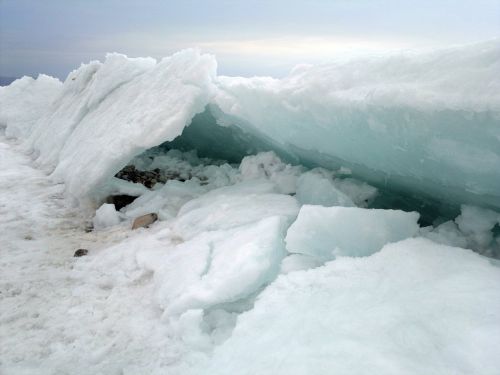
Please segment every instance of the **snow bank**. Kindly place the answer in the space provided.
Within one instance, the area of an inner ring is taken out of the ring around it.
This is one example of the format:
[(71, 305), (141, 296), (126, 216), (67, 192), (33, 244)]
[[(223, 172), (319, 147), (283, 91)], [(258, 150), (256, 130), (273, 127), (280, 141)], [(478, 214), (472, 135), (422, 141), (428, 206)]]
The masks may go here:
[(418, 213), (393, 210), (383, 210), (348, 207), (327, 207), (306, 205), (301, 208), (297, 219), (288, 230), (286, 238), (287, 249), (291, 252), (313, 256), (321, 260), (331, 260), (339, 256), (365, 256), (370, 255), (379, 250), (387, 243), (394, 242), (416, 235), (419, 229), (417, 222), (419, 217)]
[(500, 269), (489, 264), (488, 260), (469, 251), (435, 244), (425, 239), (411, 239), (385, 246), (379, 253), (366, 258), (341, 258), (313, 270), (291, 273), (280, 277), (262, 293), (252, 310), (239, 316), (232, 336), (215, 350), (213, 357), (199, 366), (195, 374), (270, 374), (274, 375), (313, 374), (438, 374), (459, 373), (492, 375), (498, 372), (497, 346), (500, 335)]

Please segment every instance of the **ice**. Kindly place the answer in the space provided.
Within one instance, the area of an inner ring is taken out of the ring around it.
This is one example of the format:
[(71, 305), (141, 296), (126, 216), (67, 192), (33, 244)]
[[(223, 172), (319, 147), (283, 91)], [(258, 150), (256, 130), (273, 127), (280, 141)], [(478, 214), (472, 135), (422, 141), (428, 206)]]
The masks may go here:
[(169, 181), (163, 186), (158, 189), (148, 191), (122, 210), (127, 217), (132, 218), (149, 213), (157, 213), (160, 220), (164, 220), (174, 218), (177, 214), (180, 208), (186, 203), (204, 193), (205, 189), (195, 182), (190, 182), (184, 183), (175, 181)]
[(426, 227), (421, 229), (422, 236), (426, 237), (438, 243), (456, 247), (467, 248), (468, 244), (467, 238), (459, 229), (456, 223), (450, 220), (443, 223), (434, 228), (432, 226)]
[(460, 215), (456, 217), (454, 221), (447, 221), (435, 227), (426, 227), (421, 229), (422, 235), (436, 242), (459, 247), (472, 249), (478, 252), (491, 257), (498, 258), (500, 254), (500, 246), (498, 233), (495, 235), (495, 227), (500, 224), (500, 213), (475, 206), (466, 205), (462, 205)]
[(218, 304), (236, 301), (248, 297), (259, 290), (263, 286), (275, 278), (279, 271), (281, 259), (285, 256), (285, 252), (283, 239), (287, 228), (287, 220), (275, 216), (263, 219), (257, 222), (240, 227), (227, 230), (219, 230), (201, 234), (186, 242), (179, 245), (169, 253), (163, 264), (155, 273), (158, 287), (157, 296), (159, 303), (168, 315), (178, 315), (190, 309), (207, 309)]
[(95, 216), (93, 219), (93, 227), (98, 230), (99, 230), (116, 225), (120, 223), (120, 215), (116, 210), (114, 204), (102, 204), (96, 211)]
[(217, 103), (229, 122), (260, 136), (275, 141), (275, 147), (297, 155), (303, 164), (312, 164), (334, 170), (342, 165), (352, 170), (354, 176), (380, 187), (426, 195), (451, 203), (469, 203), (500, 208), (500, 126), (500, 44), (496, 40), (487, 43), (451, 48), (424, 54), (402, 54), (378, 58), (371, 58), (313, 66), (299, 70), (282, 79), (218, 77)]
[(365, 182), (352, 178), (337, 178), (333, 181), (335, 188), (342, 192), (346, 195), (353, 201), (356, 206), (361, 207), (366, 207), (374, 201), (378, 194), (378, 190), (374, 187), (370, 185)]
[(283, 162), (274, 152), (270, 151), (271, 152), (261, 152), (256, 155), (244, 157), (239, 167), (243, 180), (262, 179), (267, 179), (275, 183), (278, 192), (286, 194), (295, 193), (297, 183), (297, 179), (303, 170), (300, 166), (292, 166)]
[(478, 207), (466, 205), (462, 205), (461, 210), (461, 215), (456, 218), (455, 220), (461, 232), (468, 237), (469, 246), (476, 249), (487, 249), (492, 245), (493, 237), (493, 228), (500, 223), (500, 214), (494, 211), (485, 209)]
[(190, 238), (204, 231), (226, 229), (250, 223), (266, 217), (277, 216), (287, 217), (290, 222), (296, 217), (299, 207), (295, 199), (291, 196), (274, 193), (275, 186), (269, 182), (256, 180), (242, 183), (213, 190), (197, 199), (193, 199), (181, 208), (173, 225), (173, 230), (183, 238)]
[[(156, 63), (154, 59), (130, 58), (117, 54), (109, 54), (103, 63), (93, 61), (70, 73), (57, 97), (37, 98), (30, 107), (24, 108), (20, 100), (16, 100), (12, 113), (20, 113), (23, 109), (32, 112), (41, 100), (49, 107), (32, 126), (33, 130), (27, 136), (27, 146), (39, 152), (38, 162), (50, 168), (56, 168), (52, 177), (65, 182), (68, 193), (78, 198), (90, 197), (131, 159), (145, 150), (178, 136), (196, 113), (203, 111), (212, 94), (216, 63), (213, 57), (193, 50), (184, 50)], [(12, 85), (2, 89), (5, 93), (0, 97), (1, 117), (8, 128), (12, 118), (2, 109), (16, 98), (24, 96)]]
[[(266, 148), (308, 167), (321, 166), (334, 171), (342, 167), (352, 170), (352, 176), (375, 186), (411, 196), (421, 195), (456, 205), (467, 204), (499, 209), (500, 205), (500, 135), (498, 126), (500, 109), (500, 48), (496, 40), (420, 54), (409, 53), (337, 62), (295, 70), (282, 80), (265, 77), (246, 78), (217, 76), (215, 58), (193, 50), (181, 51), (157, 63), (152, 59), (133, 59), (117, 54), (109, 54), (103, 63), (92, 61), (70, 74), (56, 95), (48, 95), (42, 90), (25, 95), (18, 82), (2, 89), (0, 122), (8, 128), (25, 129), (16, 133), (27, 140), (26, 145), (39, 153), (39, 163), (55, 169), (53, 177), (65, 182), (68, 193), (79, 199), (90, 197), (98, 201), (103, 198), (99, 189), (131, 159), (151, 147), (175, 140), (198, 114), (206, 113), (193, 124), (190, 144), (227, 150), (213, 154), (244, 155), (249, 151)], [(296, 170), (284, 170), (267, 155), (261, 170), (249, 168), (243, 174), (269, 173), (283, 193), (294, 193)], [(214, 120), (226, 130), (224, 142), (219, 142), (210, 127)], [(12, 115), (26, 113), (26, 125), (16, 125)], [(350, 194), (335, 186), (352, 199)]]
[(318, 267), (324, 264), (319, 260), (313, 256), (306, 255), (302, 254), (290, 254), (284, 258), (281, 265), (280, 273), (285, 274), (296, 271), (301, 270), (305, 270)]
[[(155, 60), (150, 58), (131, 58), (118, 54), (108, 54), (103, 63), (95, 61), (83, 65), (78, 69), (70, 73), (65, 81), (60, 94), (52, 104), (51, 111), (39, 120), (28, 140), (28, 144), (40, 153), (39, 162), (54, 168), (60, 161), (62, 151), (69, 140), (84, 129), (88, 130), (93, 125), (87, 125), (86, 119), (92, 113), (98, 112), (106, 107), (109, 114), (117, 103), (105, 100), (108, 96), (116, 98), (121, 93), (125, 94), (126, 90), (124, 88), (133, 78), (150, 69), (155, 65)], [(109, 126), (112, 119), (104, 117), (99, 121)], [(95, 131), (94, 136), (100, 134)], [(84, 139), (79, 140), (85, 144)]]
[[(63, 84), (49, 77), (24, 78), (0, 90), (0, 125), (9, 136), (20, 137), (17, 152), (1, 135), (0, 208), (2, 255), (2, 296), (6, 309), (0, 309), (2, 372), (168, 374), (321, 374), (339, 373), (426, 374), (449, 373), (494, 375), (500, 366), (496, 350), (500, 344), (500, 273), (497, 261), (482, 256), (499, 257), (500, 159), (500, 47), (492, 42), (425, 53), (408, 53), (303, 67), (283, 79), (216, 76), (216, 58), (193, 50), (184, 50), (160, 61), (109, 54), (103, 62), (93, 61), (70, 73)], [(137, 216), (157, 212), (159, 221), (149, 228), (131, 231), (130, 224)], [(118, 212), (111, 203), (113, 195), (129, 195), (137, 198)], [(419, 213), (382, 208), (422, 210), (423, 221), (434, 225), (419, 229)], [(77, 248), (88, 248), (88, 256), (73, 258)], [(92, 232), (84, 231), (96, 208)], [(33, 165), (50, 172), (50, 176), (33, 169)], [(443, 245), (467, 247), (479, 253)]]
[(328, 207), (303, 205), (296, 220), (287, 231), (286, 242), (287, 250), (293, 253), (309, 255), (324, 261), (328, 261), (340, 256), (368, 256), (379, 250), (387, 243), (399, 241), (417, 234), (419, 229), (417, 222), (419, 215), (415, 212), (406, 212), (395, 210), (367, 209), (351, 207)]
[(6, 87), (0, 87), (0, 128), (6, 127), (6, 135), (10, 137), (23, 138), (29, 136), (35, 123), (42, 117), (49, 113), (51, 104), (60, 93), (62, 86), (61, 82), (57, 79), (41, 74), (35, 79), (26, 76), (15, 81)]
[(345, 194), (337, 189), (334, 185), (331, 179), (319, 172), (314, 170), (301, 175), (297, 182), (297, 190), (296, 194), (298, 201), (302, 204), (327, 206), (335, 206), (354, 207), (355, 205), (353, 201)]
[(263, 292), (252, 310), (240, 316), (232, 336), (215, 350), (213, 357), (198, 368), (197, 374), (316, 374), (403, 374), (474, 373), (488, 375), (496, 374), (498, 369), (496, 347), (500, 333), (500, 269), (490, 265), (486, 259), (469, 251), (436, 244), (425, 239), (410, 239), (386, 246), (378, 253), (366, 258), (341, 258), (313, 270), (293, 272), (279, 278)]

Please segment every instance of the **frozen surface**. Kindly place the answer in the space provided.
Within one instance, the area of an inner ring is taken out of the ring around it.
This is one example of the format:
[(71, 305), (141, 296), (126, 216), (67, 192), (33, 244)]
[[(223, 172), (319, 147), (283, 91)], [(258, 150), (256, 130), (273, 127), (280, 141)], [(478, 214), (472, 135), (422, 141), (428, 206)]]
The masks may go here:
[[(422, 54), (405, 54), (297, 68), (285, 79), (217, 77), (215, 58), (193, 50), (184, 50), (160, 61), (109, 53), (104, 62), (91, 62), (72, 72), (63, 83), (43, 75), (34, 80), (26, 77), (0, 89), (0, 127), (18, 142), (0, 137), (0, 305), (0, 373), (5, 374), (266, 374), (495, 374), (500, 365), (497, 353), (500, 342), (500, 270), (498, 261), (484, 256), (499, 257), (500, 159), (500, 48), (496, 41)], [(430, 198), (452, 204), (453, 215), (434, 215), (422, 229), (417, 224), (419, 213), (382, 209), (388, 191), (395, 192), (393, 201)], [(148, 228), (129, 230), (134, 217), (153, 212), (160, 219)], [(134, 201), (118, 211), (110, 204), (102, 204), (111, 195)], [(88, 256), (73, 258), (77, 248), (88, 248)], [(85, 231), (93, 217), (94, 232)]]
[[(44, 75), (33, 82), (26, 78), (0, 90), (0, 120), (10, 133), (26, 139), (25, 146), (39, 152), (39, 162), (51, 169), (55, 168), (54, 177), (66, 182), (67, 192), (80, 199), (90, 197), (101, 198), (98, 189), (132, 158), (146, 149), (177, 138), (197, 113), (209, 108), (218, 124), (240, 129), (243, 133), (228, 139), (232, 144), (223, 146), (231, 150), (252, 145), (237, 144), (244, 133), (264, 141), (267, 146), (304, 164), (336, 169), (342, 166), (349, 168), (355, 176), (378, 186), (410, 194), (421, 194), (455, 204), (466, 203), (500, 209), (500, 192), (500, 48), (497, 40), (421, 54), (410, 53), (298, 68), (281, 80), (263, 77), (245, 78), (216, 76), (216, 59), (193, 50), (184, 50), (158, 62), (151, 59), (133, 59), (117, 54), (109, 54), (103, 63), (93, 62), (84, 65), (70, 74), (62, 86)], [(293, 185), (294, 173), (283, 174), (269, 156), (262, 156), (265, 169), (242, 165), (244, 174), (279, 173), (281, 191), (288, 192)], [(213, 141), (210, 134), (201, 130), (198, 145)]]
[[(467, 250), (442, 246), (421, 238), (390, 244), (374, 255), (358, 258), (350, 255), (365, 255), (404, 234), (411, 237), (416, 228), (417, 213), (349, 207), (304, 206), (288, 235), (299, 228), (297, 243), (303, 253), (287, 253), (284, 239), (290, 224), (294, 221), (301, 206), (295, 197), (278, 192), (283, 187), (276, 175), (296, 175), (291, 166), (280, 167), (277, 173), (242, 174), (238, 166), (198, 164), (200, 159), (173, 151), (164, 162), (181, 173), (190, 173), (195, 177), (185, 182), (173, 180), (146, 192), (128, 181), (113, 182), (117, 193), (127, 189), (141, 196), (119, 213), (106, 204), (95, 214), (105, 225), (99, 230), (85, 233), (85, 212), (71, 208), (63, 193), (64, 185), (55, 184), (12, 145), (0, 139), (0, 214), (2, 253), (0, 268), (2, 275), (0, 350), (2, 374), (41, 373), (45, 374), (132, 373), (188, 375), (197, 374), (284, 374), (361, 373), (414, 374), (467, 373), (494, 374), (500, 364), (495, 349), (500, 345), (499, 304), (500, 271), (493, 261)], [(421, 233), (437, 233), (441, 239), (466, 241), (495, 231), (491, 228), (497, 216), (478, 207), (464, 206), (458, 218)], [(130, 230), (130, 222), (138, 213), (158, 209), (161, 220), (147, 229)], [(371, 190), (357, 180), (336, 178), (328, 181), (347, 184), (353, 201)], [(324, 256), (335, 242), (342, 245), (343, 255), (325, 264)], [(318, 221), (304, 226), (304, 212), (318, 213)], [(90, 254), (80, 258), (72, 257), (76, 248), (87, 248)], [(144, 157), (143, 168), (150, 168), (159, 157)], [(335, 238), (321, 232), (328, 227)], [(269, 160), (265, 154), (253, 160)], [(326, 236), (322, 247), (318, 235)], [(122, 223), (112, 222), (119, 214)], [(283, 165), (278, 158), (273, 165)]]
[(199, 368), (196, 374), (257, 374), (262, 375), (325, 374), (476, 374), (495, 375), (498, 371), (497, 347), (500, 335), (500, 269), (491, 266), (487, 260), (469, 251), (440, 245), (421, 239), (411, 239), (385, 246), (379, 253), (367, 258), (341, 258), (313, 270), (297, 272), (282, 276), (262, 293), (252, 310), (240, 316), (231, 338), (215, 350), (213, 357)]
[(407, 212), (392, 210), (367, 209), (350, 207), (328, 207), (306, 205), (302, 206), (297, 219), (289, 229), (286, 238), (287, 250), (293, 253), (309, 255), (322, 260), (330, 260), (340, 256), (365, 256), (370, 255), (379, 250), (387, 243), (394, 242), (416, 235), (419, 229), (417, 222), (419, 215), (415, 212)]

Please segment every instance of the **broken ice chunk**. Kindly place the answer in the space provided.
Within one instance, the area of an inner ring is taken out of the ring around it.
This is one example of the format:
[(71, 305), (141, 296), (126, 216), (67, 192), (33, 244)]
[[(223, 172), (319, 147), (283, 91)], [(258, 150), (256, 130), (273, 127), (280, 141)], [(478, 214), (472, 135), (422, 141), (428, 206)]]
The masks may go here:
[(366, 209), (351, 207), (326, 207), (305, 205), (301, 209), (297, 219), (288, 230), (286, 238), (287, 248), (290, 252), (314, 256), (324, 261), (332, 260), (337, 256), (368, 256), (381, 249), (385, 244), (402, 240), (413, 236), (420, 230), (417, 221), (420, 215), (415, 212), (407, 212), (396, 210)]
[(297, 182), (297, 187), (296, 196), (298, 201), (302, 204), (328, 206), (340, 206), (351, 207), (355, 206), (354, 202), (345, 194), (334, 186), (332, 180), (320, 172), (322, 170), (316, 169), (301, 175)]

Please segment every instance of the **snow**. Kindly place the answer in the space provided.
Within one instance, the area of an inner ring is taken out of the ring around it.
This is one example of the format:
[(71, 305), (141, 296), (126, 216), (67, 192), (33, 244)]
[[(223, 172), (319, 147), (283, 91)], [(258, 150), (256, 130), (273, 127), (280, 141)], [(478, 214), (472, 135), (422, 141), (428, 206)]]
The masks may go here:
[[(150, 58), (130, 58), (117, 54), (108, 54), (104, 63), (93, 61), (70, 73), (56, 97), (47, 97), (43, 102), (48, 109), (36, 103), (27, 109), (37, 120), (28, 134), (25, 147), (35, 150), (39, 154), (37, 162), (51, 170), (55, 169), (53, 178), (66, 182), (67, 193), (79, 198), (89, 197), (131, 159), (145, 150), (178, 136), (196, 113), (202, 112), (211, 94), (216, 63), (213, 57), (193, 50), (186, 50), (157, 62)], [(17, 124), (10, 124), (11, 112), (15, 114), (23, 111), (25, 103), (13, 99), (25, 94), (14, 86), (3, 87), (0, 102), (1, 108), (11, 108), (7, 114), (2, 113), (2, 122), (9, 129)], [(47, 78), (43, 76), (36, 81), (41, 88), (36, 92), (43, 96), (42, 88), (48, 90)], [(98, 163), (101, 168), (93, 168)]]
[(120, 215), (116, 210), (114, 204), (102, 204), (96, 211), (95, 216), (93, 219), (93, 227), (98, 230), (103, 229), (116, 225), (120, 223)]
[[(2, 300), (0, 341), (1, 371), (6, 374), (33, 373), (140, 373), (186, 375), (209, 373), (251, 374), (356, 373), (441, 373), (445, 372), (494, 374), (499, 365), (495, 350), (500, 343), (499, 309), (500, 293), (500, 269), (484, 257), (467, 250), (448, 247), (420, 238), (384, 245), (419, 233), (417, 213), (350, 207), (301, 206), (295, 197), (280, 192), (280, 174), (297, 176), (296, 183), (308, 172), (301, 166), (301, 172), (277, 159), (273, 165), (285, 165), (273, 174), (242, 175), (240, 166), (197, 164), (202, 160), (190, 157), (195, 166), (181, 162), (188, 156), (180, 152), (170, 152), (167, 167), (178, 166), (180, 172), (189, 170), (196, 177), (184, 182), (171, 180), (156, 189), (148, 190), (120, 213), (104, 203), (95, 215), (107, 225), (87, 234), (84, 230), (88, 213), (72, 206), (64, 195), (64, 185), (54, 183), (48, 176), (33, 167), (29, 158), (21, 153), (22, 148), (0, 139), (0, 194), (2, 258)], [(460, 218), (432, 229), (439, 233), (456, 230), (458, 237), (491, 230), (492, 212), (464, 205)], [(148, 229), (130, 230), (130, 222), (136, 214), (153, 209), (169, 213)], [(331, 174), (328, 179), (337, 186), (346, 181), (353, 198), (374, 190), (356, 180)], [(73, 252), (79, 248), (89, 249), (89, 255), (74, 259)], [(332, 247), (338, 247), (333, 261), (324, 263), (331, 254)], [(214, 172), (205, 182), (197, 178), (209, 171)], [(108, 221), (108, 217), (123, 216), (121, 223)], [(265, 154), (253, 160), (269, 159)], [(150, 167), (145, 156), (143, 167)], [(128, 187), (134, 184), (119, 180)]]
[(294, 272), (281, 276), (261, 294), (253, 309), (239, 316), (236, 326), (230, 338), (214, 350), (214, 356), (199, 366), (195, 374), (271, 374), (275, 375), (312, 374), (437, 374), (460, 373), (492, 375), (498, 372), (498, 359), (497, 350), (500, 334), (500, 269), (491, 266), (485, 258), (466, 250), (439, 245), (425, 239), (411, 239), (385, 246), (379, 253), (366, 258), (341, 258), (313, 270)]
[(352, 207), (330, 207), (303, 205), (296, 220), (287, 231), (286, 242), (287, 250), (293, 253), (303, 254), (312, 256), (322, 261), (328, 261), (340, 256), (368, 256), (379, 250), (388, 243), (395, 242), (417, 235), (419, 228), (417, 221), (420, 215), (415, 212), (406, 212), (395, 210), (368, 209)]
[(62, 84), (59, 80), (42, 74), (35, 79), (26, 76), (5, 87), (0, 87), (0, 101), (1, 105), (0, 118), (0, 127), (6, 127), (6, 135), (10, 137), (24, 138), (28, 136), (39, 119), (49, 112), (50, 107), (52, 103), (60, 93)]
[[(302, 67), (283, 79), (216, 76), (215, 57), (187, 49), (159, 61), (108, 53), (104, 62), (93, 61), (72, 72), (63, 83), (41, 74), (36, 80), (26, 77), (0, 89), (0, 271), (3, 277), (0, 286), (0, 373), (5, 374), (255, 374), (495, 374), (500, 365), (496, 349), (500, 344), (500, 267), (496, 258), (500, 257), (500, 161), (500, 87), (500, 48), (492, 42), (420, 54), (403, 54)], [(410, 211), (428, 208), (423, 203), (436, 201), (429, 227), (418, 227), (419, 213), (380, 207), (398, 201)], [(159, 220), (148, 228), (130, 230), (134, 218), (156, 212)], [(112, 195), (129, 195), (137, 199), (118, 211), (108, 198)], [(125, 166), (135, 173), (134, 178), (118, 173)], [(79, 248), (88, 250), (87, 256), (73, 257)], [(137, 180), (149, 172), (156, 180)], [(449, 208), (448, 215), (438, 212), (441, 204)]]
[[(283, 79), (260, 77), (249, 78), (217, 76), (215, 57), (192, 50), (184, 50), (157, 62), (150, 58), (130, 58), (117, 54), (109, 54), (103, 63), (95, 61), (84, 65), (70, 74), (62, 86), (44, 75), (28, 85), (28, 79), (3, 88), (0, 95), (0, 122), (8, 131), (25, 139), (25, 147), (39, 154), (38, 162), (54, 172), (53, 178), (66, 183), (67, 192), (81, 201), (90, 198), (98, 201), (103, 198), (101, 188), (129, 161), (145, 150), (176, 138), (198, 113), (208, 109), (219, 125), (254, 136), (250, 142), (260, 140), (279, 154), (287, 155), (299, 164), (336, 170), (342, 166), (351, 170), (354, 176), (379, 187), (388, 187), (413, 194), (422, 194), (451, 203), (500, 208), (500, 177), (498, 173), (500, 142), (498, 122), (500, 110), (500, 51), (497, 40), (420, 54), (404, 53), (382, 57), (368, 57), (346, 62), (337, 62), (295, 70)], [(280, 183), (281, 192), (292, 192), (296, 170), (283, 174), (267, 154), (263, 171), (284, 179)], [(209, 134), (200, 131), (199, 143), (211, 139)], [(244, 174), (254, 175), (258, 170), (247, 169), (243, 163)], [(222, 146), (232, 150), (236, 144)], [(23, 89), (24, 84), (33, 89)]]

